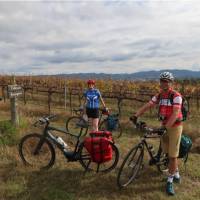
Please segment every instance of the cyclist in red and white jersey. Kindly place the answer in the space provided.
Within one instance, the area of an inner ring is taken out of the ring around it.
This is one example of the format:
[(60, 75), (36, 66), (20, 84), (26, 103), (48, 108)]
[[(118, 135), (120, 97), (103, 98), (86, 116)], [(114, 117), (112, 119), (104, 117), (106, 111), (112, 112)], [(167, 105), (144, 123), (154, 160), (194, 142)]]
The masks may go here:
[[(165, 91), (166, 90), (161, 90), (161, 92), (153, 97), (149, 103), (152, 105), (159, 104), (159, 110), (158, 115), (159, 113), (159, 118), (162, 122), (162, 125), (166, 125), (173, 112), (173, 109), (176, 108), (181, 109), (182, 103), (182, 98), (181, 94), (174, 90), (170, 87), (170, 88)], [(183, 117), (182, 114), (179, 109), (178, 115), (177, 113), (175, 124), (174, 122), (173, 126), (175, 126), (180, 125)], [(162, 82), (164, 81), (160, 81)], [(164, 83), (160, 83), (162, 84)], [(165, 82), (164, 84), (166, 84)]]
[(161, 140), (162, 146), (163, 151), (168, 154), (169, 160), (169, 172), (166, 189), (167, 194), (171, 195), (175, 194), (173, 186), (173, 182), (180, 182), (180, 175), (178, 169), (178, 161), (177, 159), (179, 152), (180, 141), (183, 127), (182, 124), (182, 114), (181, 110), (182, 102), (182, 98), (181, 94), (173, 89), (173, 85), (174, 77), (171, 72), (164, 72), (160, 74), (160, 92), (153, 97), (148, 103), (143, 106), (137, 111), (133, 117), (136, 124), (137, 118), (143, 114), (147, 110), (156, 105), (158, 105), (159, 109), (158, 115), (160, 120), (162, 121), (161, 125), (167, 129), (167, 133), (163, 136)]

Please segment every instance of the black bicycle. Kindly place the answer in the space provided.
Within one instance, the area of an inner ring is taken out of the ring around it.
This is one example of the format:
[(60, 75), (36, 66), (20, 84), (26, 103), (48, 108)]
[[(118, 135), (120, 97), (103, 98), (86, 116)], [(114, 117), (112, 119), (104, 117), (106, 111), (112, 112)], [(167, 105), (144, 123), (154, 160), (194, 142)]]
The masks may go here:
[[(40, 125), (44, 126), (42, 134), (34, 133), (29, 134), (24, 136), (21, 140), (19, 144), (19, 154), (22, 160), (25, 165), (30, 166), (41, 169), (47, 169), (53, 166), (56, 157), (55, 150), (56, 146), (62, 152), (69, 162), (74, 161), (79, 161), (85, 170), (92, 170), (98, 172), (108, 172), (113, 169), (114, 169), (117, 164), (119, 157), (119, 153), (117, 148), (114, 143), (110, 141), (109, 144), (112, 148), (112, 158), (109, 162), (99, 163), (93, 162), (92, 158), (87, 150), (84, 145), (84, 141), (81, 141), (81, 137), (82, 133), (81, 132), (77, 135), (72, 134), (65, 130), (58, 128), (50, 126), (50, 120), (56, 117), (54, 114), (50, 116), (41, 118), (33, 124), (36, 126)], [(69, 135), (73, 137), (77, 140), (73, 152), (66, 148), (66, 142), (59, 137), (57, 137), (50, 131), (60, 132)]]
[[(122, 134), (122, 129), (119, 118), (119, 114), (118, 113), (112, 114), (108, 111), (104, 109), (100, 109), (99, 126), (99, 130), (106, 130), (111, 131), (114, 138), (119, 138)], [(89, 127), (89, 123), (83, 116), (83, 108), (79, 108), (77, 109), (73, 109), (74, 112), (76, 116), (69, 117), (66, 123), (66, 130), (70, 132), (71, 133), (76, 134), (82, 132), (82, 136), (84, 136), (87, 134)]]
[(168, 162), (167, 154), (166, 156), (162, 151), (161, 146), (161, 141), (156, 154), (153, 149), (154, 149), (152, 145), (148, 144), (147, 140), (151, 138), (159, 138), (167, 131), (164, 129), (153, 129), (146, 126), (146, 123), (142, 122), (138, 122), (136, 125), (137, 128), (145, 132), (139, 143), (132, 148), (128, 153), (124, 159), (120, 167), (117, 178), (117, 184), (119, 188), (121, 188), (125, 187), (135, 180), (139, 175), (140, 170), (143, 168), (143, 163), (145, 147), (150, 157), (149, 164), (152, 165), (156, 165), (157, 169), (161, 172), (163, 172), (167, 170)]

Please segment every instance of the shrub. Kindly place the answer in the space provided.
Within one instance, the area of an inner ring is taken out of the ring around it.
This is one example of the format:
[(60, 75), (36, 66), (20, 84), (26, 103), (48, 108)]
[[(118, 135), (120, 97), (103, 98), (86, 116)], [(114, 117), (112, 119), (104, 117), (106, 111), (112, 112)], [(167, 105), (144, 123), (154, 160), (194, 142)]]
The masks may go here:
[(16, 130), (15, 126), (12, 125), (10, 121), (0, 121), (0, 145), (4, 144), (5, 145), (11, 145), (16, 143), (16, 138), (17, 128)]

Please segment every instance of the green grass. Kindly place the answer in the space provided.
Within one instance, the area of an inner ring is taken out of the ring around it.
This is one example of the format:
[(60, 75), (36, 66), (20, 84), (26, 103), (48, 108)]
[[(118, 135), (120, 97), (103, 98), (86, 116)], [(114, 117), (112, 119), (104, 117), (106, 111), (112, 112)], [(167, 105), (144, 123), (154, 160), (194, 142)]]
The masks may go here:
[(19, 127), (15, 127), (14, 124), (13, 126), (10, 120), (1, 120), (0, 123), (0, 146), (3, 145), (13, 145), (17, 144), (17, 143), (19, 139), (19, 134), (20, 130), (23, 130), (27, 128), (28, 126), (28, 120), (27, 122), (26, 118), (20, 118), (20, 123)]
[[(27, 106), (25, 114), (21, 116), (21, 124), (19, 128), (12, 133), (16, 135), (15, 142), (1, 146), (0, 147), (0, 200), (85, 200), (91, 200), (95, 199), (100, 200), (127, 200), (131, 199), (138, 200), (165, 200), (169, 199), (184, 200), (195, 200), (199, 199), (200, 193), (200, 158), (199, 154), (191, 153), (186, 167), (186, 171), (182, 162), (180, 162), (180, 169), (182, 177), (182, 183), (179, 185), (175, 185), (176, 197), (168, 197), (165, 192), (165, 176), (160, 174), (157, 170), (155, 166), (149, 166), (146, 159), (144, 163), (145, 165), (139, 178), (125, 189), (119, 190), (116, 184), (116, 179), (120, 164), (131, 147), (139, 141), (141, 133), (134, 130), (132, 124), (128, 122), (128, 115), (130, 109), (124, 112), (124, 117), (122, 118), (123, 124), (126, 128), (122, 137), (115, 141), (120, 153), (120, 159), (116, 168), (111, 172), (106, 174), (90, 172), (86, 173), (78, 162), (67, 162), (63, 155), (57, 152), (57, 155), (55, 165), (49, 171), (39, 171), (36, 169), (24, 167), (18, 155), (18, 147), (17, 145), (21, 137), (29, 132), (34, 132), (34, 128), (30, 125), (38, 115), (37, 110), (34, 106)], [(193, 117), (185, 123), (185, 130), (191, 135), (193, 139), (197, 138), (199, 133), (199, 115), (193, 115)], [(155, 120), (154, 121), (148, 112), (142, 119), (152, 126), (158, 126), (159, 122)], [(58, 122), (54, 123), (60, 126), (64, 125), (64, 118), (60, 118)], [(12, 132), (10, 125), (6, 129), (4, 125), (4, 128), (7, 132)], [(150, 142), (156, 145), (159, 141), (151, 140)], [(0, 121), (8, 120), (8, 114), (6, 118), (1, 118)], [(28, 114), (30, 109), (31, 111), (29, 116)]]
[(16, 141), (16, 137), (17, 129), (13, 126), (9, 120), (3, 120), (5, 121), (0, 121), (0, 145), (11, 145), (15, 143)]

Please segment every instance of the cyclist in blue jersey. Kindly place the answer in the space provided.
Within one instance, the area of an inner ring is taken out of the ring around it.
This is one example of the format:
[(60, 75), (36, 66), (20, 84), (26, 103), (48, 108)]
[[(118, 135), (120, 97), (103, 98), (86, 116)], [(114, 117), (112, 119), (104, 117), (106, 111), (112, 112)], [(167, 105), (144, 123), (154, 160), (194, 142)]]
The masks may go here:
[(93, 80), (87, 80), (88, 88), (84, 93), (85, 100), (84, 105), (86, 109), (86, 113), (88, 117), (89, 120), (91, 120), (92, 126), (92, 130), (94, 131), (98, 131), (99, 115), (99, 99), (103, 105), (103, 106), (106, 110), (106, 107), (100, 92), (99, 90), (95, 88), (95, 81)]

